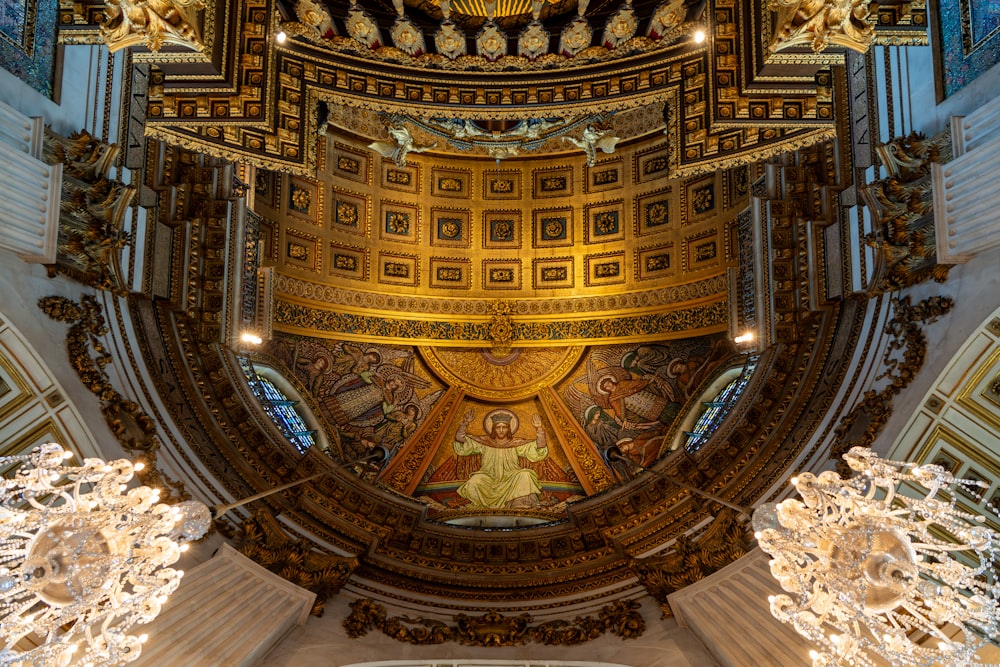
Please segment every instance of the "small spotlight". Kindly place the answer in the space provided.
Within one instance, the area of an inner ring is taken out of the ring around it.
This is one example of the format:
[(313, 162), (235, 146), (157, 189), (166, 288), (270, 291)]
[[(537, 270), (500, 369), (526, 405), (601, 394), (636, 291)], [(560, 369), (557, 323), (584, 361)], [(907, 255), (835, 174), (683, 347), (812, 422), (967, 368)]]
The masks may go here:
[(752, 332), (747, 332), (743, 334), (734, 338), (734, 342), (738, 344), (748, 343), (754, 341), (754, 336)]
[(247, 343), (253, 345), (260, 345), (262, 341), (261, 337), (255, 334), (248, 332), (244, 332), (240, 337), (241, 342)]
[(698, 30), (693, 33), (693, 38), (696, 43), (700, 43), (704, 42), (706, 38), (706, 34), (704, 30)]
[(287, 38), (287, 34), (283, 31), (280, 31), (275, 34), (275, 39), (278, 44), (282, 44), (286, 42)]

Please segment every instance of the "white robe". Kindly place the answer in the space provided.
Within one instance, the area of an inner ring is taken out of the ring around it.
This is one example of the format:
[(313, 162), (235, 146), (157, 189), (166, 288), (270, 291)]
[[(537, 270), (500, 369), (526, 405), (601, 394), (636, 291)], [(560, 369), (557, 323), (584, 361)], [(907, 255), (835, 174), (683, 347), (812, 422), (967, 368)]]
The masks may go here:
[(536, 441), (528, 441), (515, 447), (502, 448), (491, 446), (466, 436), (463, 441), (455, 441), (454, 446), (455, 451), (459, 456), (478, 455), (482, 457), (481, 466), (457, 491), (459, 495), (469, 500), (473, 506), (492, 508), (504, 508), (511, 500), (532, 494), (540, 494), (542, 490), (535, 471), (520, 467), (519, 458), (523, 457), (533, 462), (543, 460), (547, 455), (547, 448), (538, 446)]

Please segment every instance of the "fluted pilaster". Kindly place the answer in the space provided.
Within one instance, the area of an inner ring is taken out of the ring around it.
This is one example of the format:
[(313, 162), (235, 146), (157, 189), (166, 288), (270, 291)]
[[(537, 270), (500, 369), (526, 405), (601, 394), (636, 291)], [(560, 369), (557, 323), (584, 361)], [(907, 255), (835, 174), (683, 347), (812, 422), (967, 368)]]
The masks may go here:
[(995, 175), (1000, 167), (1000, 99), (995, 98), (968, 116), (952, 119), (953, 144), (955, 159), (945, 164), (932, 164), (933, 193), (937, 259), (940, 264), (966, 263), (972, 256), (1000, 246), (1000, 191), (995, 186)]
[(4, 204), (0, 208), (0, 247), (16, 254), (28, 263), (55, 263), (58, 232), (62, 170), (62, 165), (49, 165), (41, 160), (43, 128), (41, 118), (29, 118), (0, 101), (0, 180), (10, 185), (4, 195)]
[(767, 596), (782, 593), (780, 586), (770, 573), (768, 555), (756, 548), (744, 557), (713, 574), (669, 596), (669, 603), (680, 626), (689, 628), (723, 667), (801, 667), (812, 663), (808, 653), (814, 647), (791, 628), (772, 617)]
[(160, 616), (142, 629), (149, 637), (138, 660), (132, 664), (139, 666), (182, 665), (188, 667), (247, 666), (257, 664), (292, 628), (303, 624), (309, 616), (315, 595), (284, 580), (251, 561), (227, 545), (223, 545), (213, 558), (187, 571), (179, 588), (171, 597)]

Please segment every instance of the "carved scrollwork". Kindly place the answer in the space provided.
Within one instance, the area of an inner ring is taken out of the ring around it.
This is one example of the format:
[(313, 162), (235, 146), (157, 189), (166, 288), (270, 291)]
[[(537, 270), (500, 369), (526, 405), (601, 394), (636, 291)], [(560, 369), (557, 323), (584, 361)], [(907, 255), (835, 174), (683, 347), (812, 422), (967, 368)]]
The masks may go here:
[(439, 644), (453, 642), (469, 646), (519, 646), (531, 643), (562, 646), (576, 645), (595, 639), (606, 633), (625, 639), (635, 639), (643, 634), (646, 626), (637, 602), (629, 600), (619, 600), (600, 609), (597, 616), (579, 616), (570, 621), (558, 620), (532, 625), (532, 618), (528, 613), (510, 617), (492, 609), (478, 618), (461, 614), (454, 616), (454, 626), (435, 619), (400, 617), (389, 617), (383, 606), (369, 599), (361, 599), (351, 603), (351, 613), (342, 624), (350, 637), (357, 638), (377, 629), (395, 640), (416, 645)]
[(656, 599), (665, 618), (674, 615), (667, 600), (670, 594), (711, 574), (740, 558), (752, 548), (753, 538), (748, 524), (741, 520), (734, 510), (722, 507), (708, 528), (695, 538), (681, 535), (665, 555), (631, 559), (630, 567), (650, 595)]
[(358, 558), (336, 556), (315, 551), (308, 542), (293, 539), (285, 532), (272, 514), (265, 510), (256, 510), (253, 515), (235, 527), (220, 522), (216, 525), (222, 533), (236, 540), (239, 552), (270, 571), (295, 584), (317, 594), (311, 613), (315, 616), (322, 616), (326, 600), (338, 592), (359, 564)]
[(874, 19), (870, 11), (870, 0), (768, 0), (768, 9), (777, 13), (776, 27), (770, 46), (772, 52), (794, 46), (809, 45), (815, 53), (822, 51), (832, 44), (846, 47), (864, 53), (875, 42)]
[(158, 51), (166, 44), (178, 46), (201, 52), (205, 47), (200, 34), (198, 12), (206, 7), (204, 0), (105, 0), (105, 19), (100, 27), (102, 36), (109, 50), (113, 52), (129, 46), (142, 45), (153, 51)]
[(838, 472), (843, 475), (852, 474), (843, 460), (843, 455), (855, 446), (870, 447), (892, 414), (893, 398), (909, 385), (922, 366), (927, 354), (927, 341), (919, 323), (929, 324), (950, 311), (954, 304), (953, 299), (946, 297), (930, 297), (915, 305), (911, 305), (910, 296), (893, 300), (894, 315), (885, 325), (884, 331), (890, 338), (882, 364), (886, 370), (876, 379), (889, 381), (881, 390), (871, 389), (866, 391), (862, 399), (840, 422), (834, 432), (836, 442), (830, 452), (830, 458), (837, 462)]
[(63, 173), (56, 263), (48, 268), (50, 276), (58, 272), (89, 286), (123, 295), (129, 290), (120, 270), (121, 251), (131, 240), (123, 228), (125, 214), (136, 192), (135, 188), (106, 177), (118, 153), (118, 146), (105, 144), (83, 130), (66, 138), (47, 129), (43, 146), (45, 160), (51, 164), (62, 163)]
[(155, 465), (160, 442), (156, 434), (155, 421), (134, 401), (127, 399), (113, 387), (104, 369), (113, 360), (100, 338), (107, 333), (106, 323), (99, 304), (93, 296), (84, 295), (79, 303), (60, 296), (42, 297), (38, 303), (43, 312), (54, 320), (70, 324), (66, 343), (70, 362), (84, 386), (100, 399), (102, 412), (112, 432), (126, 450), (137, 455), (136, 459), (146, 466), (136, 473), (142, 484), (160, 488), (164, 502), (171, 503), (190, 499), (183, 483), (166, 477)]
[(928, 140), (922, 133), (914, 132), (877, 147), (877, 153), (890, 175), (861, 188), (861, 193), (877, 220), (872, 233), (866, 236), (865, 242), (878, 251), (879, 264), (869, 292), (875, 294), (901, 289), (931, 278), (938, 282), (945, 281), (950, 266), (938, 264), (932, 205), (932, 181), (929, 175), (931, 162), (943, 163), (951, 160), (951, 132), (944, 132)]

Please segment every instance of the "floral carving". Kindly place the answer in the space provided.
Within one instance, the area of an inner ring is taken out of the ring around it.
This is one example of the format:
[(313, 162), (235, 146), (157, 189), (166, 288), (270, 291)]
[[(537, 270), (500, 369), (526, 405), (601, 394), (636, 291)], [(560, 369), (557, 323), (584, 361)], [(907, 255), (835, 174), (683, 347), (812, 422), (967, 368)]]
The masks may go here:
[(141, 44), (153, 51), (158, 51), (166, 44), (184, 47), (196, 51), (203, 51), (205, 47), (200, 34), (198, 12), (205, 8), (205, 0), (105, 0), (105, 20), (101, 25), (101, 34), (110, 51)]
[(870, 0), (768, 0), (768, 8), (777, 14), (776, 26), (770, 47), (772, 52), (793, 46), (808, 44), (816, 52), (822, 51), (832, 44), (846, 47), (864, 53), (874, 42), (874, 18), (870, 12)]
[(576, 617), (570, 622), (559, 620), (532, 625), (532, 617), (528, 614), (509, 617), (493, 609), (477, 618), (461, 614), (455, 616), (453, 626), (433, 619), (388, 616), (383, 606), (369, 599), (362, 599), (351, 603), (352, 612), (344, 621), (343, 626), (351, 638), (358, 638), (376, 629), (398, 641), (418, 645), (428, 645), (454, 642), (469, 646), (520, 646), (530, 643), (567, 646), (583, 643), (598, 638), (606, 632), (624, 639), (636, 639), (644, 633), (646, 626), (636, 601), (620, 600), (601, 609), (597, 617), (587, 616)]

